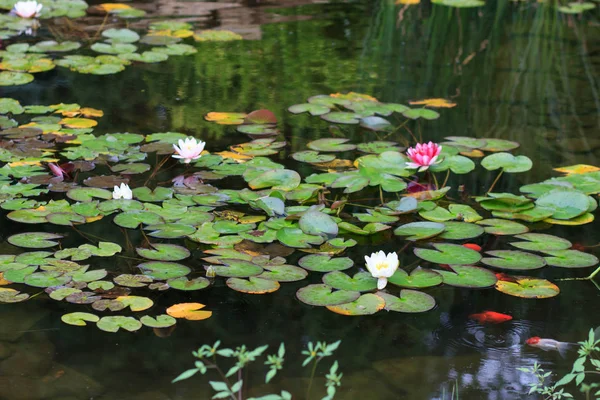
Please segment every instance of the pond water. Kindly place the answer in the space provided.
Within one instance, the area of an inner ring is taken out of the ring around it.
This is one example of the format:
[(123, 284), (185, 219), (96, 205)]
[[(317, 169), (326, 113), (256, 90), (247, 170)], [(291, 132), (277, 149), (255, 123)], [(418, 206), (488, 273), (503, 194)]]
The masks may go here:
[[(386, 0), (338, 2), (279, 1), (244, 4), (164, 0), (130, 4), (155, 19), (175, 18), (194, 24), (194, 30), (216, 28), (239, 32), (245, 40), (226, 42), (188, 42), (198, 50), (194, 55), (174, 56), (161, 63), (136, 63), (113, 75), (86, 75), (61, 67), (37, 74), (31, 84), (0, 87), (1, 97), (17, 99), (21, 105), (77, 104), (104, 111), (93, 135), (122, 132), (146, 135), (159, 132), (180, 132), (203, 140), (211, 154), (249, 140), (233, 127), (204, 120), (207, 112), (247, 112), (260, 109), (272, 110), (286, 147), (270, 158), (305, 177), (319, 170), (289, 157), (313, 140), (330, 137), (346, 137), (353, 143), (377, 140), (373, 133), (351, 126), (330, 123), (308, 114), (294, 115), (286, 110), (314, 95), (353, 92), (368, 94), (383, 102), (407, 104), (409, 100), (444, 97), (457, 104), (455, 108), (438, 108), (439, 119), (410, 121), (413, 135), (426, 141), (443, 142), (447, 136), (506, 139), (522, 145), (512, 153), (529, 157), (534, 167), (524, 173), (504, 174), (493, 191), (519, 194), (519, 187), (561, 175), (551, 168), (577, 164), (597, 165), (600, 152), (600, 48), (598, 11), (567, 15), (543, 3), (497, 0), (475, 8), (458, 9), (428, 3), (406, 6)], [(538, 362), (559, 374), (569, 370), (576, 353), (572, 350), (565, 358), (524, 345), (532, 335), (569, 342), (583, 341), (589, 329), (600, 325), (597, 310), (600, 291), (591, 281), (557, 281), (564, 278), (585, 277), (594, 269), (546, 268), (525, 273), (558, 284), (561, 294), (549, 299), (522, 299), (491, 289), (471, 289), (442, 285), (423, 290), (434, 298), (437, 306), (429, 312), (413, 314), (382, 311), (370, 316), (344, 316), (297, 301), (295, 292), (309, 283), (320, 283), (322, 274), (311, 272), (305, 280), (283, 284), (274, 294), (252, 295), (230, 290), (221, 276), (206, 290), (191, 291), (138, 289), (135, 294), (151, 298), (155, 305), (149, 315), (163, 314), (166, 306), (197, 301), (214, 313), (203, 321), (180, 320), (171, 331), (143, 328), (135, 332), (106, 333), (92, 324), (80, 328), (60, 322), (63, 314), (80, 311), (106, 315), (87, 305), (56, 301), (43, 292), (23, 302), (0, 305), (0, 399), (128, 399), (206, 399), (214, 394), (207, 382), (218, 378), (210, 373), (173, 384), (171, 380), (193, 365), (192, 351), (219, 339), (224, 347), (270, 345), (270, 355), (282, 341), (286, 346), (286, 367), (271, 384), (263, 385), (265, 366), (256, 362), (249, 370), (249, 393), (256, 396), (286, 389), (301, 399), (308, 383), (309, 370), (299, 367), (304, 357), (300, 354), (309, 341), (342, 341), (338, 351), (318, 369), (312, 398), (324, 397), (325, 375), (332, 359), (337, 359), (344, 374), (336, 399), (450, 399), (453, 389), (464, 399), (526, 399), (533, 376), (516, 370)], [(31, 231), (58, 232), (65, 235), (60, 248), (71, 248), (100, 239), (128, 248), (128, 242), (138, 247), (146, 240), (141, 231), (120, 229), (108, 218), (74, 228), (48, 224), (32, 225), (17, 223), (6, 217), (10, 210), (1, 210), (1, 254), (18, 254), (25, 251), (8, 243), (10, 235)], [(388, 230), (369, 236), (342, 234), (359, 242), (341, 255), (355, 261), (351, 275), (363, 268), (364, 256), (379, 250), (400, 252), (400, 265), (411, 270), (415, 265), (432, 266), (413, 255), (414, 244)], [(569, 226), (525, 222), (530, 231), (558, 236), (583, 247), (599, 243), (598, 222)], [(454, 201), (486, 193), (498, 173), (479, 168), (467, 175), (449, 175), (450, 196)], [(136, 274), (140, 256), (124, 250), (120, 257), (96, 257), (79, 263), (109, 270), (109, 280), (122, 273)], [(188, 170), (172, 161), (155, 175), (130, 175), (130, 186), (171, 186), (170, 179)], [(181, 262), (203, 276), (209, 245), (185, 241), (193, 256)], [(486, 250), (508, 249), (513, 236), (484, 235), (472, 240)], [(514, 319), (500, 324), (479, 324), (468, 316), (486, 310), (510, 314)], [(349, 201), (371, 207), (380, 205), (378, 190), (367, 190), (353, 195)], [(229, 176), (224, 179), (205, 181), (222, 189), (242, 189), (248, 186), (240, 176)], [(91, 36), (103, 22), (103, 15), (74, 20)], [(406, 133), (393, 132), (386, 140), (415, 143)], [(287, 264), (294, 265), (307, 253), (296, 251), (286, 255)], [(1, 43), (37, 43), (38, 38), (21, 36)], [(8, 286), (33, 295), (43, 289), (16, 284)], [(164, 158), (151, 153), (144, 162), (154, 167)], [(125, 22), (110, 17), (105, 27), (125, 27)], [(148, 19), (133, 19), (130, 28), (146, 27)], [(46, 39), (51, 35), (43, 19), (38, 35)], [(363, 207), (346, 205), (344, 213), (364, 213)], [(104, 167), (81, 177), (112, 173)], [(184, 239), (152, 241), (184, 245)], [(65, 199), (64, 193), (50, 193), (48, 199)], [(356, 158), (356, 152), (345, 152), (339, 158)], [(597, 247), (584, 247), (585, 252), (598, 255)], [(62, 34), (58, 23), (51, 32)], [(491, 213), (477, 209), (487, 219)], [(23, 114), (14, 117), (24, 124)]]

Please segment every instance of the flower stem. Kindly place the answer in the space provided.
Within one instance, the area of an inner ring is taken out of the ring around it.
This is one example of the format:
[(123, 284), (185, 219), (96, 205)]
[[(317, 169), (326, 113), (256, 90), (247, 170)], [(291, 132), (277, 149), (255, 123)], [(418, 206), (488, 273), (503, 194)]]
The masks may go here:
[(310, 398), (310, 394), (313, 381), (317, 366), (321, 358), (317, 358), (319, 359), (315, 359), (311, 373), (309, 383), (306, 394), (306, 400), (309, 400)]
[(441, 188), (446, 187), (446, 185), (448, 181), (450, 174), (450, 169), (448, 169), (443, 183)]
[(486, 195), (491, 192), (499, 180), (502, 175), (504, 171), (503, 169), (502, 169), (495, 179), (490, 187), (486, 193)]

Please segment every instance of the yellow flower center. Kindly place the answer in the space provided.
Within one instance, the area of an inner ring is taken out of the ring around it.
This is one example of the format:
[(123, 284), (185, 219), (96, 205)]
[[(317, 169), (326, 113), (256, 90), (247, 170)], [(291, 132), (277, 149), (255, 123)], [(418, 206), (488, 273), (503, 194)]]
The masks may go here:
[(376, 264), (375, 267), (378, 270), (382, 270), (388, 268), (388, 263), (384, 261)]

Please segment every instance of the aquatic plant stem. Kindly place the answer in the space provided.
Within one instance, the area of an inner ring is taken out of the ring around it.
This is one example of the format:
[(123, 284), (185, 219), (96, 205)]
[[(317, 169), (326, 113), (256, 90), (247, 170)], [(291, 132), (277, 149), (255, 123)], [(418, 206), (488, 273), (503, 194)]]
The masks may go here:
[(491, 192), (499, 180), (502, 175), (504, 171), (503, 168), (496, 177), (489, 189), (487, 190), (486, 195)]
[(438, 181), (436, 175), (433, 173), (431, 173), (431, 175), (433, 178), (436, 190), (440, 189)]
[(151, 179), (157, 174), (160, 169), (171, 157), (169, 156), (167, 156), (158, 164), (157, 165), (152, 173), (145, 182), (144, 185), (145, 187)]
[(383, 191), (381, 185), (379, 185), (379, 193), (380, 197), (381, 205), (385, 204), (385, 203), (383, 195)]
[(311, 372), (309, 383), (306, 394), (306, 400), (310, 400), (310, 394), (312, 386), (312, 385), (316, 371), (317, 366), (322, 357), (318, 358), (316, 358)]
[[(224, 383), (229, 387), (227, 388), (231, 388), (232, 386), (226, 376), (217, 364), (216, 355), (213, 354), (213, 362), (211, 363), (209, 362), (208, 368), (212, 368), (216, 370), (219, 374)], [(234, 400), (239, 400), (232, 394), (230, 394), (230, 397)]]
[(446, 187), (446, 185), (449, 179), (450, 173), (450, 169), (448, 169), (444, 180), (442, 186), (442, 187)]
[[(243, 384), (242, 382), (242, 386), (238, 392), (238, 400), (242, 400)], [(238, 381), (242, 381), (242, 369), (239, 369), (238, 372)]]
[(596, 275), (600, 273), (600, 265), (596, 270), (592, 272), (589, 276), (581, 278), (568, 278), (556, 279), (559, 281), (575, 281), (588, 280), (592, 280), (593, 282), (593, 279)]

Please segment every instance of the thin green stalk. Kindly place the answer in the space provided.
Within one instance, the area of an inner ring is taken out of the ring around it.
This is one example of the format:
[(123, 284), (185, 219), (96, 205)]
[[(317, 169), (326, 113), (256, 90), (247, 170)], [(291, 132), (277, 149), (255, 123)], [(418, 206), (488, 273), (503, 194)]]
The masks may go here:
[(446, 187), (446, 185), (449, 179), (450, 173), (450, 169), (448, 169), (443, 183), (441, 188)]
[(315, 359), (311, 373), (309, 383), (306, 394), (306, 400), (309, 400), (310, 398), (310, 394), (312, 386), (312, 385), (316, 371), (317, 366), (321, 358), (317, 358), (319, 359)]

